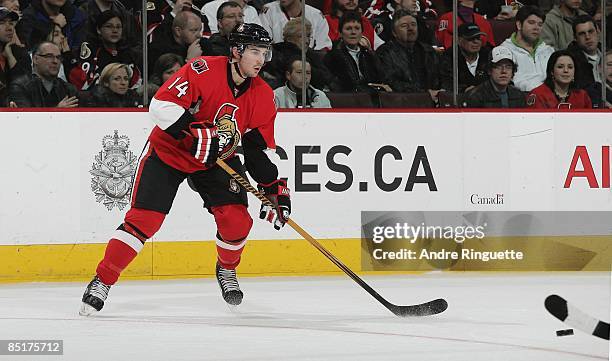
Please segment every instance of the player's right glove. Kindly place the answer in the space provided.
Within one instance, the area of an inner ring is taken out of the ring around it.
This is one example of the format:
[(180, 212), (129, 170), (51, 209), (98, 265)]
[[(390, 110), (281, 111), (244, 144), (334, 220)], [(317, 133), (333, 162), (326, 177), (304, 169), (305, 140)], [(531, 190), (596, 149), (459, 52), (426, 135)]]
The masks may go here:
[(265, 219), (269, 222), (273, 223), (275, 229), (280, 230), (288, 220), (291, 212), (290, 192), (284, 180), (279, 179), (269, 184), (258, 184), (258, 190), (268, 198), (275, 207), (271, 207), (264, 204), (261, 205), (259, 219)]
[(218, 129), (214, 125), (202, 122), (192, 122), (189, 127), (190, 132), (193, 138), (193, 142), (191, 148), (191, 155), (195, 157), (199, 162), (204, 163), (208, 168), (215, 164), (219, 154), (219, 146)]

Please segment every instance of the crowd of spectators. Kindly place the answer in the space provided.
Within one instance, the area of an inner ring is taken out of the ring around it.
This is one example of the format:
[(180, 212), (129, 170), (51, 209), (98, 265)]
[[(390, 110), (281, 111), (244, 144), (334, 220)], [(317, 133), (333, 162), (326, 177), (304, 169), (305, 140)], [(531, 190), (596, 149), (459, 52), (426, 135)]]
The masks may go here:
[[(273, 37), (273, 56), (259, 74), (274, 90), (278, 108), (319, 108), (357, 105), (336, 94), (359, 93), (370, 95), (375, 106), (380, 93), (424, 94), (433, 106), (449, 106), (447, 99), (457, 90), (458, 106), (500, 108), (612, 108), (612, 53), (608, 49), (612, 49), (612, 0), (458, 0), (457, 17), (452, 16), (453, 0), (308, 0), (303, 14), (300, 0), (149, 0), (144, 10), (139, 0), (0, 0), (0, 107), (141, 107), (169, 77), (188, 61), (200, 56), (227, 56), (229, 52), (229, 33), (238, 25), (245, 22), (261, 24)], [(457, 28), (457, 52), (453, 47), (455, 21)], [(146, 54), (148, 74), (143, 73)], [(603, 32), (607, 34), (605, 45), (601, 41)], [(601, 10), (601, 1), (605, 1), (605, 12)], [(603, 30), (601, 24), (605, 17), (607, 25)], [(602, 98), (603, 87), (608, 94)]]

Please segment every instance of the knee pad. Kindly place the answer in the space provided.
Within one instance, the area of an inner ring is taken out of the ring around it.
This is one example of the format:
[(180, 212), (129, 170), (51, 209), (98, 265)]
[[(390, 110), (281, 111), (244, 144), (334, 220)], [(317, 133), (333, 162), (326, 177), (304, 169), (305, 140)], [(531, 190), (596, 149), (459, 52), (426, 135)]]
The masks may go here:
[(212, 210), (219, 234), (224, 241), (237, 241), (245, 239), (248, 235), (253, 223), (253, 221), (249, 214), (246, 206), (239, 204), (233, 204), (227, 205), (213, 207)]
[(152, 237), (160, 228), (165, 218), (165, 214), (155, 211), (137, 208), (131, 208), (127, 213), (125, 217), (124, 222), (119, 228), (119, 229), (129, 233), (138, 238), (143, 242)]

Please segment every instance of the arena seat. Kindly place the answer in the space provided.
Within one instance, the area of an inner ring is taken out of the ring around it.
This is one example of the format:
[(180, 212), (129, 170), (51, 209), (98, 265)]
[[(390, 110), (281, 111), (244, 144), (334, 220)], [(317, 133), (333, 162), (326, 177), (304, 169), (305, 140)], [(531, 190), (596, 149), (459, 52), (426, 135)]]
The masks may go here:
[(489, 20), (490, 25), (491, 23), (496, 44), (498, 45), (500, 44), (512, 35), (513, 32), (516, 31), (516, 24), (514, 20)]
[(374, 107), (372, 100), (371, 95), (367, 93), (331, 93), (327, 93), (327, 95), (333, 108), (370, 108)]
[(379, 95), (380, 104), (381, 108), (433, 108), (433, 103), (429, 93), (406, 93), (380, 92)]

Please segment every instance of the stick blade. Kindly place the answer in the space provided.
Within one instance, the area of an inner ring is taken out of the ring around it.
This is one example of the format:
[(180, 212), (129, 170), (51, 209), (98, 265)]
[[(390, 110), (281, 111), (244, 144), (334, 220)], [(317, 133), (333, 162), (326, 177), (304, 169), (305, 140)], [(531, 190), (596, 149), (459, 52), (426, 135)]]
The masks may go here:
[(568, 312), (567, 301), (563, 298), (557, 295), (552, 294), (548, 296), (545, 300), (545, 307), (553, 316), (562, 321), (566, 320), (568, 316)]
[(445, 311), (448, 307), (448, 302), (444, 299), (436, 299), (425, 303), (414, 305), (405, 306), (389, 305), (387, 308), (393, 313), (397, 316), (402, 317), (410, 317), (429, 316), (441, 313)]

